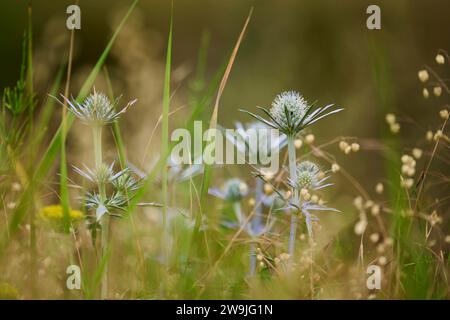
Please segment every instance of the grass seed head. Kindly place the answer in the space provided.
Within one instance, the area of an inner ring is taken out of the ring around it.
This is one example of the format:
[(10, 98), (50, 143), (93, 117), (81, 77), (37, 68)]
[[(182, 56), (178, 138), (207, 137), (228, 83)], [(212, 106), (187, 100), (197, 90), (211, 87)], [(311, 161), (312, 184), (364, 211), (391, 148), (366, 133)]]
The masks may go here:
[(419, 71), (418, 72), (418, 77), (421, 82), (425, 83), (429, 78), (429, 74), (427, 70), (423, 69)]
[(445, 63), (445, 59), (443, 55), (441, 54), (437, 54), (435, 58), (437, 64), (441, 64), (441, 65)]
[(437, 86), (433, 88), (433, 93), (436, 97), (440, 97), (442, 93), (442, 87), (438, 86)]

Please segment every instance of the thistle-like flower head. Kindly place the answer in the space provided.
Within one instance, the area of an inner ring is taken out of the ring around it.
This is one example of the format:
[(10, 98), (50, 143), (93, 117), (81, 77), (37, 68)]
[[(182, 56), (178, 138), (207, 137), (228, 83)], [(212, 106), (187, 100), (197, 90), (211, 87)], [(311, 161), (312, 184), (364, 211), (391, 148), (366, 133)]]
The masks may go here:
[(115, 173), (113, 168), (115, 163), (109, 165), (102, 163), (97, 167), (93, 170), (84, 165), (84, 170), (80, 169), (77, 167), (73, 166), (75, 172), (79, 173), (83, 177), (94, 183), (100, 184), (104, 184), (111, 183), (127, 172), (127, 169)]
[(75, 167), (74, 166), (75, 171), (92, 182), (102, 185), (111, 184), (113, 189), (105, 195), (102, 196), (96, 192), (87, 192), (84, 198), (85, 205), (90, 210), (95, 210), (96, 217), (95, 221), (100, 221), (103, 215), (108, 214), (112, 216), (121, 216), (116, 211), (125, 211), (130, 199), (133, 199), (140, 186), (140, 180), (134, 179), (129, 168), (126, 168), (116, 173), (113, 170), (114, 163), (109, 166), (105, 164), (102, 164), (94, 170), (85, 167), (85, 172)]
[(233, 202), (238, 202), (247, 195), (248, 191), (248, 187), (246, 183), (241, 180), (237, 178), (233, 178), (227, 181), (226, 181), (221, 191), (214, 188), (210, 189), (209, 192), (211, 194), (226, 201)]
[(87, 97), (85, 99), (81, 104), (74, 100), (72, 101), (62, 95), (61, 96), (67, 104), (69, 109), (74, 115), (87, 124), (95, 126), (102, 126), (106, 124), (111, 123), (118, 119), (136, 100), (129, 102), (121, 111), (116, 111), (116, 106), (118, 102), (118, 99), (113, 102), (104, 94), (100, 92), (95, 91)]
[(248, 187), (246, 183), (239, 179), (235, 178), (227, 181), (224, 186), (223, 190), (225, 195), (226, 200), (235, 202), (240, 200), (247, 195), (248, 191)]
[(277, 95), (272, 103), (270, 113), (274, 120), (278, 123), (284, 128), (288, 129), (294, 129), (294, 127), (305, 115), (309, 107), (307, 102), (298, 92), (292, 91), (288, 91)]
[(130, 173), (130, 169), (126, 168), (123, 170), (123, 174), (122, 174), (116, 178), (118, 179), (113, 180), (112, 183), (115, 189), (120, 192), (123, 193), (133, 192), (139, 189), (140, 185), (140, 181), (135, 179)]
[(304, 188), (308, 189), (313, 188), (318, 185), (319, 179), (320, 170), (318, 166), (314, 163), (310, 161), (303, 161), (298, 164), (296, 169), (297, 173), (297, 181), (296, 183), (299, 189)]
[[(239, 152), (245, 155), (247, 154), (251, 157), (255, 157), (259, 160), (259, 156), (263, 153), (268, 156), (279, 153), (287, 144), (287, 138), (285, 134), (283, 134), (269, 126), (259, 121), (253, 121), (244, 125), (240, 122), (236, 122), (234, 132), (231, 132), (225, 129), (225, 137), (233, 144), (234, 144)], [(256, 133), (257, 143), (251, 140), (254, 132)]]
[(98, 184), (105, 184), (110, 182), (111, 181), (114, 174), (112, 166), (108, 166), (107, 164), (103, 163), (102, 163), (96, 168), (95, 173), (95, 179)]
[(338, 109), (330, 110), (333, 106), (332, 104), (324, 107), (315, 108), (313, 104), (309, 104), (298, 92), (292, 91), (288, 91), (277, 95), (272, 104), (270, 111), (265, 108), (259, 107), (270, 119), (266, 119), (245, 110), (240, 110), (247, 113), (270, 127), (277, 129), (288, 136), (293, 137), (308, 126), (329, 115), (339, 112), (344, 109)]
[(295, 182), (288, 178), (288, 182), (290, 186), (299, 190), (304, 189), (314, 190), (318, 190), (334, 185), (331, 183), (326, 183), (330, 176), (326, 176), (320, 169), (318, 165), (310, 161), (303, 161), (298, 164), (296, 168), (297, 179)]

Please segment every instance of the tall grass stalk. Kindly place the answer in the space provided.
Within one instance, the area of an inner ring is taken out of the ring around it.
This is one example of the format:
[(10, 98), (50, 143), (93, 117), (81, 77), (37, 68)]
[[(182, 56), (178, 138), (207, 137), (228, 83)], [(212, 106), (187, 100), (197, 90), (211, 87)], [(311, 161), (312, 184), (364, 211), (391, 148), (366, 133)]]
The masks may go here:
[[(162, 140), (161, 153), (164, 155), (169, 153), (169, 120), (170, 98), (171, 65), (172, 55), (172, 43), (173, 21), (173, 4), (172, 2), (171, 14), (167, 47), (165, 70), (165, 75), (163, 93), (163, 102), (162, 125)], [(162, 196), (163, 200), (162, 215), (162, 248), (164, 263), (166, 267), (169, 262), (169, 248), (167, 248), (168, 242), (168, 236), (167, 209), (169, 204), (168, 187), (168, 170), (167, 166), (164, 166), (162, 172)]]
[[(27, 58), (26, 67), (27, 72), (26, 87), (29, 96), (33, 99), (34, 95), (33, 75), (32, 46), (32, 37), (33, 33), (32, 28), (32, 8), (30, 4), (28, 7), (28, 23), (26, 35), (26, 45), (27, 49), (26, 54)], [(36, 295), (36, 278), (35, 276), (37, 267), (36, 263), (37, 257), (36, 238), (36, 234), (35, 213), (34, 200), (30, 212), (30, 219), (29, 223), (30, 227), (30, 258), (32, 274), (30, 278), (31, 280), (31, 290), (33, 295)], [(28, 129), (31, 134), (33, 131), (33, 119), (34, 105), (32, 102), (28, 110), (29, 116), (29, 120)], [(33, 158), (35, 154), (34, 146), (35, 145), (31, 144), (30, 153), (30, 158)]]
[[(60, 165), (60, 193), (61, 203), (63, 210), (63, 224), (64, 232), (69, 233), (70, 231), (70, 215), (69, 217), (70, 204), (68, 188), (68, 177), (66, 155), (66, 144), (65, 144), (67, 133), (67, 127), (66, 123), (67, 115), (67, 104), (65, 101), (63, 105), (62, 118), (61, 144)], [(70, 34), (70, 39), (68, 60), (66, 80), (64, 95), (67, 96), (69, 95), (71, 72), (72, 70), (72, 61), (74, 41), (74, 28)]]

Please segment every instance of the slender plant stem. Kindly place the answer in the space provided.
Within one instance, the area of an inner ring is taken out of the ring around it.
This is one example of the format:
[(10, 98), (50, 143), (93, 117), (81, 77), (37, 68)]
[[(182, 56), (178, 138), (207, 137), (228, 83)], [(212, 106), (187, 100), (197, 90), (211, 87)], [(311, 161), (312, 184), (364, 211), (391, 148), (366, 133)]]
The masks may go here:
[(236, 216), (238, 220), (240, 226), (244, 221), (244, 218), (242, 214), (242, 212), (241, 205), (239, 201), (237, 201), (233, 203), (233, 208)]
[(263, 194), (264, 182), (260, 177), (256, 178), (255, 195), (255, 206), (256, 204), (255, 210), (255, 214), (253, 218), (252, 219), (252, 227), (254, 226), (258, 226), (261, 224), (262, 220), (263, 207), (262, 203), (263, 199)]
[[(102, 164), (102, 126), (95, 126), (93, 129), (94, 153), (95, 157), (95, 162), (96, 170), (98, 170)], [(102, 228), (101, 233), (101, 248), (102, 260), (107, 258), (108, 251), (109, 247), (109, 217), (106, 213), (101, 219)], [(104, 262), (104, 270), (102, 275), (101, 284), (101, 299), (107, 299), (108, 287), (108, 264), (106, 260), (102, 262)], [(104, 182), (100, 181), (98, 186), (100, 198), (103, 203), (106, 199), (106, 192)]]
[[(256, 178), (255, 195), (255, 212), (254, 216), (250, 222), (250, 226), (253, 230), (259, 227), (262, 222), (262, 208), (263, 192), (264, 182), (261, 178)], [(249, 252), (250, 270), (250, 275), (252, 278), (256, 272), (256, 254), (255, 250), (256, 248), (256, 244), (253, 240), (250, 244)]]
[(93, 135), (95, 162), (96, 169), (98, 169), (101, 165), (103, 161), (102, 158), (102, 127), (100, 126), (95, 126), (93, 129)]
[[(102, 255), (102, 259), (107, 259), (107, 256), (109, 248), (109, 229), (110, 219), (109, 217), (106, 213), (102, 218), (102, 230), (101, 235)], [(108, 295), (108, 263), (106, 260), (104, 263), (104, 270), (102, 275), (101, 290), (101, 299), (107, 299)]]
[[(249, 253), (250, 257), (250, 268), (249, 275), (252, 276), (255, 274), (256, 268), (255, 244), (253, 241), (252, 241), (250, 244)], [(245, 222), (244, 215), (243, 217), (241, 205), (239, 201), (237, 201), (233, 203), (233, 208), (240, 227)]]
[[(297, 181), (296, 162), (296, 154), (294, 142), (294, 137), (289, 135), (288, 140), (288, 145), (289, 167), (289, 172), (291, 181)], [(293, 257), (295, 249), (295, 244), (297, 224), (297, 212), (292, 212), (291, 215), (290, 232), (288, 250), (289, 254), (291, 257), (291, 262)], [(297, 188), (292, 187), (293, 201), (293, 205), (299, 206), (299, 197)]]
[(253, 240), (250, 244), (249, 252), (250, 264), (250, 275), (252, 278), (255, 274), (256, 270), (256, 254), (255, 250), (256, 248), (256, 244)]
[[(70, 205), (69, 194), (67, 182), (67, 169), (66, 148), (67, 126), (67, 101), (65, 100), (63, 105), (61, 131), (61, 142), (60, 177), (60, 190), (61, 202), (63, 209), (63, 220), (64, 232), (69, 233), (70, 227), (70, 213), (69, 215)], [(72, 68), (73, 51), (74, 43), (74, 28), (70, 34), (69, 54), (65, 88), (64, 91), (64, 96), (68, 97), (69, 93), (70, 83)]]

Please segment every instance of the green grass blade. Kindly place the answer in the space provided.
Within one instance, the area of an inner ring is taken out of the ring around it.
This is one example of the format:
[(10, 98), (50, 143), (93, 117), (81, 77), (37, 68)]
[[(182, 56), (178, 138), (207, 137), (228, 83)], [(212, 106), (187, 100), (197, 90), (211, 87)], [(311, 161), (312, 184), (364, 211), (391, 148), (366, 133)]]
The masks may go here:
[[(162, 143), (161, 154), (164, 155), (169, 154), (169, 119), (170, 97), (170, 83), (171, 71), (172, 49), (173, 18), (173, 3), (172, 5), (170, 23), (167, 47), (165, 70), (165, 74), (163, 94), (162, 130)], [(162, 169), (162, 201), (163, 205), (162, 210), (163, 215), (162, 220), (162, 226), (163, 240), (167, 234), (167, 208), (169, 204), (168, 187), (168, 169), (165, 164)], [(166, 241), (162, 241), (163, 245), (163, 253), (168, 253), (165, 247)], [(168, 255), (164, 254), (164, 255), (167, 264)], [(167, 160), (167, 157), (163, 158)]]
[[(35, 128), (35, 137), (32, 143), (37, 147), (40, 146), (44, 137), (47, 132), (48, 124), (50, 120), (53, 113), (54, 108), (56, 104), (55, 99), (51, 98), (52, 97), (47, 97), (46, 103), (42, 106), (42, 110), (41, 112)], [(55, 96), (60, 89), (64, 72), (64, 63), (59, 68), (54, 81), (50, 89), (49, 96)]]
[[(126, 165), (126, 153), (120, 128), (119, 122), (115, 121), (112, 126), (113, 136), (115, 142), (119, 157), (119, 161), (121, 168), (121, 169), (125, 169)], [(108, 70), (105, 65), (104, 69), (105, 77), (108, 89), (108, 94), (111, 101), (114, 101), (115, 99), (114, 93), (109, 74)]]
[[(62, 116), (62, 130), (60, 158), (60, 201), (63, 208), (63, 230), (66, 234), (70, 232), (70, 212), (69, 214), (70, 206), (68, 183), (67, 161), (66, 159), (66, 146), (67, 128), (66, 124), (67, 112), (67, 104), (68, 103), (64, 102)], [(71, 73), (72, 69), (72, 61), (74, 41), (75, 32), (74, 29), (71, 32), (70, 39), (68, 60), (66, 81), (64, 95), (67, 97), (69, 94)]]

